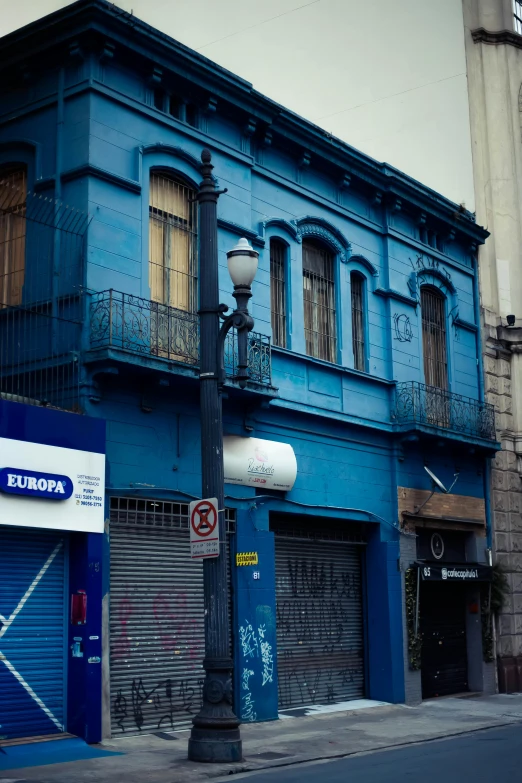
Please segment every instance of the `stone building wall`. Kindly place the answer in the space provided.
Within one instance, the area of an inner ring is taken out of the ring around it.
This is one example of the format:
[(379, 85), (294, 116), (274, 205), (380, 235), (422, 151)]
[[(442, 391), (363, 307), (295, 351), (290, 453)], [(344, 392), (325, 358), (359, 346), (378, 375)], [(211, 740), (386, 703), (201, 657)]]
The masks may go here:
[(517, 407), (514, 393), (522, 395), (522, 389), (513, 376), (514, 365), (519, 362), (518, 345), (522, 338), (522, 329), (516, 327), (511, 329), (487, 323), (487, 312), (484, 325), (485, 350), (484, 363), (486, 399), (496, 407), (497, 438), (503, 447), (492, 462), (491, 477), (491, 497), (494, 558), (504, 567), (509, 585), (509, 592), (504, 609), (498, 618), (497, 629), (497, 654), (499, 661), (499, 687), (501, 691), (522, 691), (522, 455), (520, 451), (520, 438), (517, 433)]

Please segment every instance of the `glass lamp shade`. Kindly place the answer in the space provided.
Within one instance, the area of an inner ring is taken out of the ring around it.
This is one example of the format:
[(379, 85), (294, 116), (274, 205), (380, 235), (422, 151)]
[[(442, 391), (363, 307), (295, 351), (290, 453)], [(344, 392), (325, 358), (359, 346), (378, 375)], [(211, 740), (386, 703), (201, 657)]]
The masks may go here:
[(259, 253), (253, 249), (246, 238), (241, 238), (235, 247), (227, 253), (228, 270), (234, 286), (251, 286), (257, 271)]

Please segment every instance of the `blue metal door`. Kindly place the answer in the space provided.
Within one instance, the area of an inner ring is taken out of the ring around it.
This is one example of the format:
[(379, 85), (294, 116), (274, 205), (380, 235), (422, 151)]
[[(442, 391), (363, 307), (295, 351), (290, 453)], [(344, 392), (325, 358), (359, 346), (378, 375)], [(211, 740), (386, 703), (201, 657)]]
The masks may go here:
[(56, 733), (65, 731), (66, 677), (66, 643), (67, 537), (62, 533), (29, 528), (4, 527), (0, 526), (0, 739)]

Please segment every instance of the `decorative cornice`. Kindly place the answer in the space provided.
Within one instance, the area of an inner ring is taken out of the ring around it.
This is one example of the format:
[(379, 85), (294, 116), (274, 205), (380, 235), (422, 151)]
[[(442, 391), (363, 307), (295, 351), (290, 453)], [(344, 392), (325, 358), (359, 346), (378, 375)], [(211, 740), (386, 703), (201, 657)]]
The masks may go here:
[(107, 40), (103, 46), (99, 53), (99, 62), (103, 64), (104, 63), (108, 62), (114, 58), (115, 49), (115, 45)]
[(522, 327), (507, 327), (503, 325), (499, 325), (497, 328), (497, 338), (505, 349), (512, 353), (522, 353)]
[(417, 285), (430, 284), (435, 284), (439, 289), (451, 292), (452, 294), (456, 294), (456, 289), (448, 274), (446, 274), (438, 269), (432, 268), (422, 268), (415, 271), (417, 281)]
[(257, 234), (254, 230), (244, 227), (219, 217), (217, 221), (219, 227), (228, 231), (238, 236), (247, 238), (255, 245), (262, 247), (266, 246), (264, 237)]
[(475, 324), (462, 319), (457, 315), (454, 319), (453, 323), (454, 327), (458, 327), (474, 333), (478, 332), (479, 327)]
[(384, 298), (392, 299), (409, 305), (416, 309), (418, 303), (417, 299), (415, 299), (392, 289), (378, 288), (373, 293)]
[(141, 193), (141, 186), (140, 182), (126, 178), (95, 166), (91, 164), (85, 164), (76, 168), (67, 170), (61, 174), (61, 181), (66, 182), (88, 176), (91, 176), (118, 186), (135, 193)]
[(365, 257), (361, 255), (357, 254), (350, 257), (350, 263), (357, 262), (363, 266), (372, 276), (377, 277), (379, 276), (379, 270)]
[(341, 232), (334, 226), (324, 219), (319, 217), (307, 216), (291, 222), (296, 225), (297, 231), (296, 239), (301, 244), (303, 237), (315, 237), (320, 239), (327, 243), (334, 251), (338, 255), (341, 262), (346, 263), (351, 254), (351, 245)]
[(148, 79), (149, 86), (153, 88), (161, 84), (163, 77), (163, 70), (157, 67), (153, 67), (149, 76)]
[(201, 162), (194, 156), (181, 147), (162, 143), (155, 143), (142, 146), (138, 149), (142, 155), (145, 155), (155, 153), (161, 153), (184, 160), (194, 167), (198, 174), (200, 174)]
[(522, 49), (522, 36), (510, 30), (493, 31), (489, 31), (482, 27), (471, 31), (472, 40), (476, 43), (482, 43), (490, 45), (510, 45), (516, 48)]
[(309, 168), (311, 161), (311, 155), (309, 151), (303, 150), (300, 155), (298, 161), (298, 168), (302, 169), (303, 168)]
[(282, 218), (275, 217), (273, 218), (268, 218), (260, 223), (260, 236), (264, 238), (267, 227), (275, 227), (286, 232), (296, 241), (298, 237), (298, 231), (295, 225)]

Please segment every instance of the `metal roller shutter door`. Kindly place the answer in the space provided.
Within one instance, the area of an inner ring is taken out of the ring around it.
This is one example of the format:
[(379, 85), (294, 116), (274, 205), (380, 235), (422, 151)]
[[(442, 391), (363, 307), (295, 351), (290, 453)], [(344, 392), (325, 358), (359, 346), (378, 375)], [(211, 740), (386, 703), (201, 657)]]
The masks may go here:
[(65, 731), (66, 678), (67, 602), (67, 539), (63, 534), (36, 529), (3, 527), (0, 534), (0, 739), (51, 734)]
[(201, 703), (203, 681), (204, 625), (203, 563), (191, 560), (188, 524), (188, 506), (184, 504), (112, 498), (110, 538), (111, 544), (110, 649), (111, 725), (113, 735), (168, 730), (189, 726)]
[(303, 540), (275, 535), (276, 568), (277, 650), (280, 710), (315, 704), (327, 704), (364, 697), (364, 682), (363, 624), (360, 557), (361, 547), (340, 541)]

